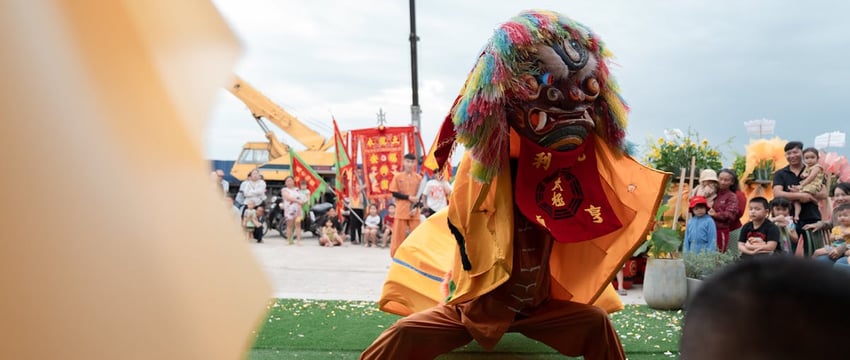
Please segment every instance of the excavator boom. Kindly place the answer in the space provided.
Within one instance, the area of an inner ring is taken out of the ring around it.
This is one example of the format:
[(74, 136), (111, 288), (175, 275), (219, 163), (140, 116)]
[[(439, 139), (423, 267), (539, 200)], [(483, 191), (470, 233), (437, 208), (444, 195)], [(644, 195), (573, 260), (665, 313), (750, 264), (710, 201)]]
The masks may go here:
[(233, 79), (228, 87), (228, 91), (245, 103), (253, 114), (255, 118), (263, 118), (273, 123), (307, 148), (307, 150), (324, 151), (333, 146), (333, 138), (327, 139), (317, 132), (308, 127), (296, 118), (283, 109), (238, 76), (234, 75)]
[(306, 147), (306, 149), (297, 151), (298, 156), (322, 176), (334, 175), (335, 154), (326, 150), (335, 145), (334, 138), (325, 139), (322, 135), (308, 127), (236, 75), (226, 88), (247, 106), (269, 142), (250, 142), (245, 144), (237, 159), (231, 169), (231, 174), (241, 181), (246, 179), (249, 173), (255, 169), (259, 170), (261, 175), (266, 181), (271, 193), (276, 193), (290, 173), (290, 152), (295, 150), (288, 145), (280, 142), (264, 120), (270, 121)]

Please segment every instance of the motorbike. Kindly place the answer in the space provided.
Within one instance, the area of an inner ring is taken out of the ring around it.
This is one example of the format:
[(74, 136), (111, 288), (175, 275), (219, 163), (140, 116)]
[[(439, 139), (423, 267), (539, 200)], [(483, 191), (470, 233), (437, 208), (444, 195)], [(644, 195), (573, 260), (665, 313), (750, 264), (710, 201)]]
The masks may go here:
[(282, 237), (286, 237), (286, 222), (284, 219), (284, 213), (282, 207), (282, 198), (278, 196), (272, 196), (270, 204), (270, 209), (266, 218), (266, 225), (263, 230), (264, 235), (267, 234), (270, 229), (276, 229)]
[[(271, 229), (277, 230), (281, 237), (286, 238), (287, 228), (287, 224), (285, 220), (283, 208), (283, 198), (276, 196), (271, 198), (270, 209), (266, 219), (266, 225), (264, 228), (264, 235)], [(325, 215), (329, 210), (335, 206), (331, 203), (323, 202), (312, 206), (308, 215), (302, 221), (302, 230), (311, 232), (318, 238), (320, 235), (322, 224), (318, 224), (318, 219)]]
[(319, 219), (323, 217), (328, 211), (330, 209), (334, 207), (333, 203), (324, 202), (316, 204), (311, 207), (309, 216), (306, 217), (304, 221), (305, 229), (309, 229), (309, 231), (317, 237), (320, 237), (321, 228), (325, 225), (320, 223)]

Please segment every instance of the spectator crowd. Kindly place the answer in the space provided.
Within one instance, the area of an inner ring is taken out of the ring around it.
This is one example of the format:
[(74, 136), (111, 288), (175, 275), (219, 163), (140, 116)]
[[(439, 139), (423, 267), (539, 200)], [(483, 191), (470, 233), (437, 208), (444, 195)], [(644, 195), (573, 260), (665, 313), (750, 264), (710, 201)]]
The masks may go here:
[[(282, 229), (281, 234), (290, 245), (302, 246), (302, 234), (306, 231), (314, 233), (320, 246), (330, 247), (350, 245), (361, 245), (365, 247), (388, 248), (392, 255), (407, 235), (426, 218), (448, 206), (448, 199), (451, 192), (451, 184), (440, 173), (429, 179), (425, 179), (415, 171), (416, 159), (412, 153), (404, 156), (402, 171), (396, 173), (389, 187), (392, 197), (386, 200), (371, 202), (366, 195), (362, 171), (357, 168), (348, 191), (339, 200), (334, 195), (323, 197), (331, 202), (322, 206), (322, 211), (313, 211), (308, 200), (310, 195), (304, 180), (299, 185), (291, 175), (283, 180), (284, 185), (279, 191), (269, 188), (257, 169), (251, 171), (247, 179), (241, 182), (235, 194), (228, 194), (230, 185), (225, 179), (222, 169), (210, 173), (214, 183), (222, 191), (233, 214), (242, 227), (247, 241), (263, 242), (263, 238), (271, 228)], [(337, 210), (336, 201), (342, 202), (341, 211)]]
[[(822, 167), (818, 165), (818, 151), (798, 141), (789, 141), (783, 149), (788, 165), (775, 171), (771, 185), (773, 195), (770, 199), (760, 196), (748, 198), (740, 188), (739, 176), (733, 169), (705, 169), (700, 172), (699, 181), (689, 194), (689, 214), (682, 249), (685, 253), (738, 251), (742, 259), (778, 255), (792, 255), (815, 259), (850, 271), (850, 249), (847, 245), (850, 230), (850, 183), (838, 183), (829, 189)], [(281, 228), (286, 230), (282, 234), (290, 244), (301, 245), (303, 231), (314, 232), (321, 246), (361, 245), (365, 247), (390, 248), (391, 256), (409, 232), (427, 217), (447, 207), (452, 188), (450, 183), (440, 173), (427, 180), (415, 171), (416, 159), (411, 153), (404, 157), (402, 171), (397, 172), (389, 186), (392, 198), (372, 203), (366, 195), (362, 171), (357, 170), (348, 191), (342, 198), (342, 211), (337, 211), (334, 204), (328, 205), (329, 210), (318, 215), (311, 211), (306, 183), (296, 184), (292, 177), (285, 178), (283, 187), (278, 194), (271, 194), (258, 170), (252, 171), (247, 179), (241, 183), (234, 197), (228, 196), (228, 202), (243, 228), (246, 239), (261, 243), (270, 226), (268, 207), (279, 206), (268, 201), (268, 196), (279, 200)], [(219, 169), (210, 175), (225, 194), (230, 186)], [(822, 214), (818, 203), (828, 200), (832, 207), (829, 214)]]
[[(837, 268), (850, 269), (848, 262), (850, 251), (846, 245), (850, 232), (850, 183), (838, 183), (830, 189), (827, 184), (823, 169), (818, 164), (818, 150), (806, 147), (800, 141), (790, 141), (783, 147), (788, 165), (775, 171), (772, 182), (772, 200), (758, 195), (749, 199), (740, 189), (737, 174), (731, 169), (703, 170), (700, 175), (699, 183), (690, 194), (689, 208), (690, 216), (686, 227), (682, 250), (686, 252), (725, 252), (731, 249), (739, 251), (742, 259), (778, 255), (792, 255), (814, 259), (832, 264)], [(819, 203), (825, 201), (832, 206), (827, 214), (821, 214)], [(745, 211), (748, 215), (748, 222), (742, 223)]]

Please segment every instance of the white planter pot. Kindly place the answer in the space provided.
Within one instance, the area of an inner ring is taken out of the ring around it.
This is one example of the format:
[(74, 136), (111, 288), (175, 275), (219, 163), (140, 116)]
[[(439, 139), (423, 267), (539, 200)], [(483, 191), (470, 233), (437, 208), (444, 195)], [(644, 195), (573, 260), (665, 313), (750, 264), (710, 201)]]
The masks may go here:
[(685, 274), (685, 267), (682, 259), (657, 259), (651, 258), (647, 261), (643, 286), (643, 293), (645, 301), (650, 308), (662, 310), (672, 310), (681, 309), (687, 296), (687, 286)]

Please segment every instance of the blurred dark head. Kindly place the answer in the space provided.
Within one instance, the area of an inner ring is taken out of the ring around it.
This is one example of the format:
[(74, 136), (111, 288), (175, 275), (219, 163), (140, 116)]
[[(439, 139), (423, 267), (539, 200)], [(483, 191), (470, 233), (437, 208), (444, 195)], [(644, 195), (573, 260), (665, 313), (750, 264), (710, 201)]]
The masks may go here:
[(788, 256), (774, 256), (742, 261), (729, 267), (704, 282), (687, 309), (680, 344), (680, 358), (690, 360), (713, 359), (776, 359), (847, 358), (847, 327), (850, 322), (850, 312), (846, 309), (850, 301), (850, 272), (842, 271), (820, 262)]

